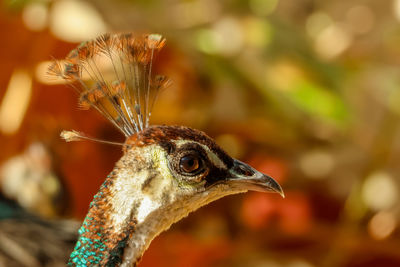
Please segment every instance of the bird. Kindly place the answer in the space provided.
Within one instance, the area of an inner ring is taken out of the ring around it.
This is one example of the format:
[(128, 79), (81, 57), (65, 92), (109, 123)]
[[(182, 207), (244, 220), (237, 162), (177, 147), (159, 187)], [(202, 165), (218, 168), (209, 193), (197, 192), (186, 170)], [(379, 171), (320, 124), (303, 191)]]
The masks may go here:
[(121, 143), (96, 139), (76, 130), (63, 131), (60, 136), (67, 141), (91, 140), (122, 146), (123, 155), (106, 178), (90, 204), (88, 212), (78, 233), (79, 237), (68, 262), (68, 266), (136, 266), (154, 238), (173, 224), (204, 205), (228, 195), (242, 193), (251, 190), (277, 193), (284, 197), (283, 189), (273, 178), (258, 171), (249, 165), (231, 157), (210, 137), (202, 131), (183, 126), (159, 125), (150, 125), (151, 112), (159, 91), (169, 86), (171, 82), (167, 77), (153, 74), (152, 69), (153, 61), (167, 41), (161, 34), (106, 33), (92, 40), (86, 41), (73, 50), (63, 59), (54, 61), (49, 67), (48, 72), (51, 76), (62, 80), (79, 93), (79, 106), (84, 109), (92, 108), (98, 111), (125, 135), (125, 142)]
[(30, 267), (49, 266), (65, 266), (65, 262), (69, 255), (69, 251), (73, 249), (77, 236), (77, 231), (80, 225), (78, 221), (67, 219), (49, 219), (30, 212), (19, 206), (16, 202), (6, 198), (0, 192), (0, 266)]
[(61, 218), (66, 208), (67, 193), (63, 189), (61, 178), (54, 163), (54, 155), (44, 143), (35, 140), (23, 152), (12, 157), (0, 165), (0, 266), (28, 267), (51, 266), (65, 266), (65, 262), (69, 257), (69, 252), (74, 246), (80, 224), (77, 220)]

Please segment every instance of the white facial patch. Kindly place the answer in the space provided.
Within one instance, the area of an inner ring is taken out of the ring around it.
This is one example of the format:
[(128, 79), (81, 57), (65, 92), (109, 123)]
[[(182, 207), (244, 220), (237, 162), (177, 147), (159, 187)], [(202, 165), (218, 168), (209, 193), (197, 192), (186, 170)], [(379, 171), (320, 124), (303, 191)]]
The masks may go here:
[[(139, 224), (146, 220), (147, 216), (161, 206), (166, 204), (163, 198), (164, 192), (174, 192), (171, 187), (174, 180), (169, 170), (165, 151), (154, 146), (148, 146), (143, 154), (149, 157), (148, 161), (152, 161), (155, 168), (159, 173), (155, 173), (147, 169), (144, 169), (137, 173), (128, 168), (123, 168), (119, 170), (118, 177), (115, 181), (112, 187), (113, 195), (112, 201), (113, 211), (111, 214), (114, 226), (116, 230), (123, 229), (126, 222), (130, 220), (132, 216), (136, 219)], [(170, 200), (174, 200), (174, 195), (170, 194)]]
[(142, 200), (137, 212), (137, 219), (139, 223), (143, 222), (148, 215), (160, 206), (160, 203), (158, 202), (153, 201), (150, 197), (146, 196), (142, 199)]
[(139, 197), (137, 193), (140, 188), (140, 183), (132, 183), (132, 179), (136, 179), (138, 181), (143, 180), (147, 176), (147, 172), (141, 172), (135, 175), (133, 175), (129, 169), (122, 169), (118, 175), (118, 179), (115, 179), (112, 190), (114, 196), (111, 200), (114, 211), (111, 214), (115, 229), (118, 230), (123, 228), (127, 220), (131, 220), (130, 219), (134, 205), (140, 201)]

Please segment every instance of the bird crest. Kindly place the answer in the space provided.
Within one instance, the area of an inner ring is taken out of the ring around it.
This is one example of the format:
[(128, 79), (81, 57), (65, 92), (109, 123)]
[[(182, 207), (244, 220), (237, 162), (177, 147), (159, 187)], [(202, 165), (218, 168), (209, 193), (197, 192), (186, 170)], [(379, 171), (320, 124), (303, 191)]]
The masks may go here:
[[(171, 82), (166, 76), (152, 74), (152, 67), (155, 57), (165, 44), (165, 38), (158, 34), (149, 34), (136, 37), (130, 33), (121, 33), (117, 34), (104, 34), (93, 40), (82, 43), (78, 47), (71, 51), (65, 59), (54, 61), (47, 71), (49, 75), (65, 81), (80, 94), (79, 105), (82, 109), (95, 108), (127, 137), (142, 131), (149, 126), (152, 108), (160, 90), (168, 86)], [(75, 141), (86, 139), (101, 141), (96, 139), (87, 137), (82, 133), (75, 131), (63, 131), (61, 135), (66, 141)]]

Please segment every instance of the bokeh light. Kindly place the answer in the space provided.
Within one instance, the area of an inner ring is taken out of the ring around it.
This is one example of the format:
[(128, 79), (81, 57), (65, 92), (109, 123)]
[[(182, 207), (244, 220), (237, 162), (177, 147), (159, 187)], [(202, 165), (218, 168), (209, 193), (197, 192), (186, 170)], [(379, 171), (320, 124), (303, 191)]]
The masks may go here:
[(24, 118), (27, 109), (30, 101), (32, 90), (32, 77), (26, 70), (20, 69), (19, 70), (15, 70), (11, 77), (5, 94), (0, 105), (0, 130), (5, 134), (13, 134), (18, 131)]
[(27, 28), (34, 31), (40, 31), (45, 29), (48, 25), (48, 7), (46, 4), (38, 2), (34, 2), (29, 4), (24, 7), (22, 14), (22, 19)]
[(398, 188), (395, 183), (394, 178), (389, 174), (382, 171), (372, 173), (372, 174), (367, 177), (363, 185), (362, 192), (363, 199), (366, 205), (372, 209), (377, 211), (387, 209), (393, 207), (398, 201), (399, 194), (398, 192)]
[(373, 216), (369, 222), (368, 227), (369, 232), (372, 237), (379, 240), (384, 239), (388, 237), (392, 234), (396, 227), (397, 222), (395, 217), (393, 213), (385, 211), (380, 211)]
[(307, 153), (300, 158), (300, 166), (303, 172), (309, 177), (315, 179), (326, 178), (330, 174), (331, 174), (334, 168), (335, 163), (333, 158), (330, 154), (323, 151), (312, 151)]
[(51, 9), (50, 18), (50, 29), (53, 34), (62, 40), (70, 42), (79, 42), (97, 37), (99, 35), (106, 32), (107, 27), (100, 14), (96, 11), (92, 5), (85, 1), (69, 0), (60, 0), (54, 2)]
[[(54, 58), (62, 58), (81, 42), (105, 32), (161, 33), (168, 41), (153, 66), (154, 73), (169, 76), (173, 85), (160, 93), (152, 113), (151, 124), (187, 125), (205, 131), (229, 154), (277, 180), (283, 187), (286, 196), (283, 200), (279, 195), (253, 192), (226, 197), (194, 212), (157, 238), (146, 253), (139, 267), (226, 266), (264, 266), (295, 267), (330, 266), (347, 267), (400, 266), (400, 178), (400, 0), (381, 1), (271, 0), (168, 0), (135, 1), (113, 0), (92, 1), (82, 0), (3, 0), (0, 10), (0, 30), (3, 34), (0, 58), (0, 263), (14, 257), (4, 254), (1, 238), (5, 236), (17, 244), (30, 244), (44, 240), (24, 239), (25, 235), (9, 217), (17, 211), (28, 211), (31, 217), (58, 222), (76, 222), (70, 227), (69, 244), (60, 248), (54, 245), (48, 250), (40, 242), (31, 247), (42, 248), (40, 256), (19, 259), (28, 266), (63, 266), (76, 238), (76, 229), (85, 215), (89, 204), (101, 184), (123, 152), (117, 147), (88, 142), (65, 144), (59, 137), (61, 130), (75, 129), (101, 139), (123, 142), (123, 137), (96, 112), (80, 110), (74, 90), (62, 80), (48, 77), (48, 68)], [(45, 256), (56, 250), (59, 261), (45, 261)], [(52, 240), (64, 237), (59, 230)], [(102, 69), (105, 63), (99, 61), (97, 67)]]

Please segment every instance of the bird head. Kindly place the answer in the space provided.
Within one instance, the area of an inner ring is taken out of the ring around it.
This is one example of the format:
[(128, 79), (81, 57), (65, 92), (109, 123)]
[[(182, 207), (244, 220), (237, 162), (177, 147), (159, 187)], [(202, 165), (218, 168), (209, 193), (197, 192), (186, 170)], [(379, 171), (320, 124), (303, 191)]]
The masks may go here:
[(181, 126), (152, 126), (126, 140), (124, 161), (122, 165), (125, 171), (131, 169), (135, 174), (130, 174), (136, 178), (131, 181), (135, 190), (140, 189), (142, 197), (141, 206), (137, 206), (137, 220), (142, 220), (149, 214), (158, 209), (169, 210), (175, 213), (169, 213), (169, 218), (174, 221), (184, 217), (190, 212), (210, 202), (227, 195), (245, 192), (249, 190), (278, 193), (283, 196), (283, 192), (279, 184), (271, 177), (258, 171), (249, 165), (231, 157), (208, 136), (204, 132)]
[(71, 265), (83, 266), (89, 261), (93, 264), (115, 264), (124, 263), (120, 266), (127, 266), (138, 261), (149, 245), (152, 239), (191, 212), (211, 202), (228, 195), (240, 193), (250, 190), (279, 193), (283, 197), (283, 192), (279, 184), (272, 178), (256, 170), (250, 166), (231, 157), (203, 132), (182, 126), (150, 126), (128, 138), (123, 146), (124, 154), (116, 164), (115, 168), (106, 179), (93, 201), (80, 231), (80, 236), (74, 251), (71, 255), (70, 261)]

